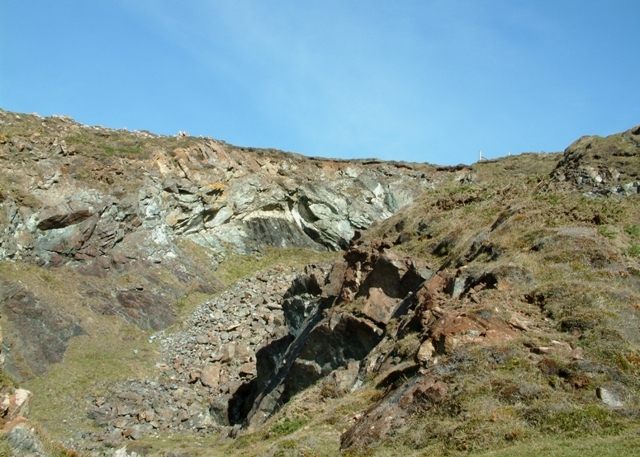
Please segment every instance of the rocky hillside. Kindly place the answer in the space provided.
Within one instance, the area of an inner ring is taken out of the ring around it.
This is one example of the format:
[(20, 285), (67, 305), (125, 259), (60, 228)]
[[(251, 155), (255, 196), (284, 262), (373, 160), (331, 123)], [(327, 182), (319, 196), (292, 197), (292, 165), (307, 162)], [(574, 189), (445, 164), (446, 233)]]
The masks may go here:
[(106, 455), (445, 455), (490, 452), (494, 455), (535, 455), (562, 447), (570, 455), (635, 455), (640, 427), (640, 263), (639, 128), (609, 137), (584, 137), (559, 154), (526, 154), (459, 167), (307, 158), (279, 151), (239, 148), (212, 139), (164, 136), (83, 126), (65, 118), (49, 118), (0, 112), (2, 207), (0, 285), (6, 404), (16, 403), (13, 379), (34, 393), (29, 418), (39, 427), (37, 435), (23, 417), (28, 407), (6, 408), (6, 443), (17, 453), (82, 453)]
[(355, 231), (367, 228), (371, 223), (388, 217), (434, 183), (434, 167), (416, 164), (314, 159), (278, 151), (238, 148), (216, 140), (190, 137), (185, 134), (172, 137), (86, 126), (65, 117), (43, 118), (0, 111), (0, 259), (20, 272), (2, 274), (0, 295), (11, 341), (5, 367), (17, 380), (46, 373), (48, 364), (61, 361), (70, 338), (86, 333), (83, 323), (48, 296), (16, 280), (30, 264), (51, 271), (65, 266), (78, 298), (99, 315), (117, 315), (142, 329), (160, 330), (176, 322), (175, 303), (192, 293), (211, 294), (223, 286), (213, 273), (219, 263), (236, 254), (261, 255), (267, 246), (332, 251), (346, 248)]

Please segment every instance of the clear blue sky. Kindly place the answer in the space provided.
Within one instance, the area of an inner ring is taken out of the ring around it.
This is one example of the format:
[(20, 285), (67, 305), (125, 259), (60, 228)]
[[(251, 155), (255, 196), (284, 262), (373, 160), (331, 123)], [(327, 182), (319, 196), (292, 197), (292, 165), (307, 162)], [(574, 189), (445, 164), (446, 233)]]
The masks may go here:
[(311, 155), (348, 158), (369, 157), (449, 164), (474, 162), (479, 148), (489, 157), (529, 151), (558, 151), (583, 134), (611, 134), (640, 124), (640, 0), (541, 0), (421, 0), (417, 1), (283, 0), (244, 1), (186, 0), (0, 0), (0, 108), (13, 111), (69, 115), (82, 123), (174, 134), (181, 130), (245, 146), (270, 147)]

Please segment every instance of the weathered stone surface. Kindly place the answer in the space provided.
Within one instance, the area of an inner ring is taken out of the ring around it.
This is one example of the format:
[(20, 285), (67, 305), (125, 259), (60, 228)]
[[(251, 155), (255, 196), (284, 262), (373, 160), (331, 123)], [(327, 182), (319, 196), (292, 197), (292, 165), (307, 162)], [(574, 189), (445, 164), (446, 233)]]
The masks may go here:
[(421, 344), (416, 356), (417, 361), (424, 364), (432, 360), (436, 354), (436, 350), (431, 340), (426, 340)]
[(418, 376), (397, 389), (392, 390), (380, 401), (374, 405), (348, 430), (341, 437), (341, 449), (356, 448), (362, 449), (375, 446), (379, 442), (393, 435), (393, 433), (405, 425), (407, 416), (412, 412), (428, 409), (434, 405), (440, 403), (447, 397), (448, 391), (446, 384), (436, 380), (432, 377), (422, 377)]
[(148, 329), (159, 330), (171, 325), (175, 322), (175, 315), (168, 301), (162, 297), (148, 292), (140, 291), (123, 291), (117, 294), (118, 302), (122, 305), (123, 311), (133, 323), (144, 329)]
[(31, 400), (33, 396), (31, 392), (25, 389), (19, 389), (21, 388), (15, 390), (13, 394), (10, 397), (10, 402), (7, 417), (10, 420), (22, 416), (26, 417), (28, 416)]
[[(116, 315), (146, 330), (160, 330), (175, 323), (174, 306), (181, 297), (192, 292), (212, 293), (222, 287), (212, 272), (231, 253), (247, 254), (263, 252), (265, 247), (303, 247), (318, 250), (346, 249), (355, 232), (391, 215), (430, 185), (427, 175), (434, 168), (423, 163), (409, 166), (378, 161), (313, 159), (279, 151), (238, 148), (216, 140), (183, 136), (179, 140), (147, 133), (83, 126), (68, 118), (41, 118), (27, 115), (14, 118), (12, 113), (0, 111), (0, 126), (13, 125), (10, 138), (0, 144), (0, 180), (8, 185), (0, 190), (0, 260), (14, 260), (52, 269), (67, 265), (90, 280), (77, 282), (74, 296), (100, 315)], [(68, 339), (82, 331), (78, 325), (69, 333), (63, 314), (54, 312), (60, 329), (44, 324), (65, 343), (50, 342), (42, 346), (46, 357), (36, 351), (21, 353), (28, 367), (16, 367), (17, 351), (13, 352), (8, 365), (13, 374), (23, 371), (42, 374), (48, 364), (63, 356)], [(135, 144), (140, 154), (111, 156), (104, 151), (113, 149), (113, 143)], [(8, 335), (24, 341), (42, 337), (41, 329)], [(64, 140), (71, 134), (87, 137), (81, 146)], [(257, 333), (252, 329), (239, 328), (242, 338), (251, 339)], [(282, 303), (271, 301), (265, 305), (277, 311)], [(200, 247), (211, 263), (203, 265)], [(36, 296), (28, 285), (24, 286), (27, 296)], [(0, 306), (8, 308), (16, 307), (5, 301)], [(267, 323), (273, 330), (282, 324)], [(37, 131), (29, 131), (36, 124)]]
[(596, 136), (584, 136), (574, 142), (566, 148), (562, 157), (552, 174), (552, 185), (560, 187), (569, 185), (578, 189), (590, 197), (623, 197), (637, 194), (640, 184), (637, 178), (640, 172), (637, 159), (640, 152), (640, 141), (637, 141), (636, 126), (628, 131), (608, 136), (604, 138)]
[(612, 389), (608, 389), (603, 387), (597, 387), (596, 392), (597, 396), (603, 403), (612, 408), (623, 408), (624, 404), (616, 393)]
[(12, 454), (18, 457), (43, 456), (48, 455), (44, 446), (37, 434), (34, 427), (24, 417), (20, 416), (6, 424), (3, 429), (4, 438), (11, 448)]
[(358, 381), (358, 377), (360, 366), (360, 361), (350, 361), (345, 367), (334, 370), (330, 375), (326, 377), (324, 381), (325, 385), (331, 386), (330, 388), (333, 392), (334, 395), (342, 395), (350, 391), (355, 387)]
[(483, 344), (499, 344), (514, 338), (517, 334), (507, 323), (500, 319), (495, 317), (484, 318), (479, 315), (468, 315), (452, 312), (446, 312), (429, 328), (428, 335), (432, 340), (437, 352), (441, 354), (450, 354), (454, 352), (459, 345), (468, 343)]
[[(51, 264), (53, 252), (63, 255), (63, 263), (73, 262), (75, 254), (108, 253), (130, 233), (156, 231), (155, 241), (159, 241), (158, 232), (164, 232), (163, 241), (171, 245), (175, 236), (185, 236), (222, 254), (225, 242), (238, 252), (249, 253), (265, 245), (335, 250), (346, 248), (355, 231), (389, 216), (418, 195), (428, 181), (414, 179), (430, 168), (422, 164), (407, 168), (381, 162), (321, 160), (273, 151), (258, 151), (230, 148), (218, 141), (193, 139), (188, 146), (168, 151), (159, 147), (149, 156), (139, 159), (124, 157), (119, 161), (101, 161), (83, 154), (68, 156), (64, 167), (57, 153), (64, 142), (37, 146), (48, 160), (42, 161), (30, 154), (5, 169), (17, 183), (23, 181), (24, 169), (34, 170), (49, 178), (28, 191), (3, 193), (2, 203), (10, 212), (11, 229), (1, 234), (0, 259), (8, 257), (38, 260)], [(22, 156), (12, 140), (6, 147), (11, 157)], [(82, 230), (69, 229), (89, 219), (93, 222)], [(149, 252), (136, 248), (136, 257), (149, 258)], [(80, 179), (73, 172), (80, 169), (91, 171)], [(109, 188), (93, 185), (96, 181), (105, 181)], [(133, 183), (138, 191), (127, 192)], [(145, 139), (152, 144), (156, 137), (151, 136)], [(117, 132), (123, 137), (136, 134)], [(12, 240), (28, 241), (19, 244)]]
[(397, 308), (400, 303), (400, 299), (394, 299), (387, 296), (381, 288), (375, 287), (371, 287), (365, 304), (362, 310), (362, 314), (374, 321), (383, 324), (387, 324), (392, 317)]
[(77, 224), (94, 215), (94, 213), (88, 209), (83, 209), (74, 211), (66, 205), (53, 208), (46, 208), (42, 211), (41, 220), (36, 227), (41, 230), (45, 230), (58, 229)]
[(12, 349), (7, 355), (5, 362), (5, 369), (17, 379), (24, 379), (36, 375), (43, 375), (50, 364), (62, 361), (63, 356), (71, 338), (85, 333), (72, 316), (67, 315), (62, 311), (41, 300), (26, 290), (18, 283), (6, 281), (0, 281), (0, 308), (8, 321), (4, 336), (6, 341), (10, 342)]
[(219, 382), (220, 376), (221, 367), (220, 362), (204, 366), (200, 375), (200, 379), (203, 385), (209, 387), (217, 387)]

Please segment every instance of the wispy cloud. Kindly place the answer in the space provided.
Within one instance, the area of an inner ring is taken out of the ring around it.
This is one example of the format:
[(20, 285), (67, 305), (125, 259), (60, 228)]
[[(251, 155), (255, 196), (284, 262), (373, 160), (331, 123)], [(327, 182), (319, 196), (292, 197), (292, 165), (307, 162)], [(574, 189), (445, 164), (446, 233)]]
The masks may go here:
[(205, 0), (117, 0), (113, 2), (49, 2), (45, 0), (3, 3), (13, 20), (3, 19), (3, 52), (12, 63), (2, 68), (2, 83), (13, 90), (0, 94), (4, 100), (27, 103), (33, 111), (79, 113), (90, 121), (155, 129), (167, 133), (183, 130), (210, 135), (239, 144), (277, 147), (314, 155), (401, 157), (438, 162), (473, 161), (478, 148), (493, 156), (521, 150), (558, 150), (583, 133), (609, 133), (635, 124), (640, 101), (634, 77), (640, 70), (640, 63), (634, 58), (640, 26), (640, 7), (623, 0), (599, 1), (449, 0), (304, 0)]

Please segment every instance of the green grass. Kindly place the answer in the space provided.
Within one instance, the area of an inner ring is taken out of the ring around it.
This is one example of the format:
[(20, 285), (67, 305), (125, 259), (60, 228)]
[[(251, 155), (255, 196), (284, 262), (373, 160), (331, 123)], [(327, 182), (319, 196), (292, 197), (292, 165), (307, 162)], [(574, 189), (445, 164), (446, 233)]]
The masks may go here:
[(277, 438), (286, 435), (288, 435), (298, 430), (310, 421), (305, 417), (295, 417), (290, 419), (289, 417), (284, 417), (283, 419), (277, 422), (271, 426), (267, 435), (268, 438)]
[(18, 385), (14, 379), (7, 373), (3, 371), (0, 371), (0, 392), (9, 392), (13, 389), (18, 387)]
[(640, 236), (640, 227), (636, 224), (627, 224), (624, 229), (627, 234), (632, 237), (636, 238)]
[(108, 386), (116, 381), (133, 377), (140, 378), (154, 373), (154, 364), (161, 359), (156, 343), (149, 343), (148, 338), (149, 334), (130, 324), (126, 324), (117, 316), (101, 318), (101, 328), (95, 328), (91, 335), (84, 335), (72, 339), (63, 363), (52, 365), (44, 376), (24, 382), (23, 386), (35, 393), (29, 417), (35, 421), (56, 439), (68, 438), (73, 433), (91, 427), (83, 412), (87, 409), (87, 396), (101, 396)]
[(631, 245), (628, 249), (624, 250), (623, 249), (623, 253), (631, 257), (635, 258), (639, 258), (640, 256), (640, 246), (636, 244), (631, 244)]
[(617, 234), (608, 226), (605, 225), (598, 227), (598, 232), (604, 237), (610, 239), (615, 239)]
[[(16, 262), (0, 262), (0, 275), (6, 280), (21, 281), (22, 285), (37, 297), (46, 297), (48, 305), (57, 307), (61, 313), (73, 316), (87, 334), (71, 338), (62, 362), (50, 365), (45, 375), (24, 381), (20, 385), (34, 393), (29, 417), (55, 440), (64, 441), (80, 430), (86, 430), (92, 426), (86, 418), (87, 397), (100, 395), (112, 381), (135, 377), (143, 377), (154, 372), (154, 364), (160, 357), (156, 343), (152, 344), (148, 342), (149, 333), (141, 330), (118, 316), (103, 316), (91, 311), (91, 298), (81, 295), (76, 288), (80, 282), (105, 281), (96, 278), (82, 277), (73, 268), (63, 267), (46, 270), (33, 265)], [(10, 322), (4, 320), (3, 327), (10, 326)]]
[(240, 280), (247, 278), (276, 266), (301, 268), (311, 263), (322, 263), (337, 260), (343, 254), (334, 252), (317, 252), (306, 249), (298, 248), (279, 249), (275, 248), (267, 247), (264, 255), (260, 256), (236, 255), (229, 256), (225, 261), (221, 263), (215, 274), (228, 286), (233, 284)]
[(484, 452), (475, 455), (479, 457), (637, 457), (640, 452), (640, 438), (636, 429), (620, 435), (603, 437), (595, 436), (580, 437), (579, 439), (568, 439), (560, 437), (545, 437), (514, 445), (503, 449)]

